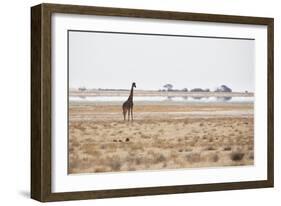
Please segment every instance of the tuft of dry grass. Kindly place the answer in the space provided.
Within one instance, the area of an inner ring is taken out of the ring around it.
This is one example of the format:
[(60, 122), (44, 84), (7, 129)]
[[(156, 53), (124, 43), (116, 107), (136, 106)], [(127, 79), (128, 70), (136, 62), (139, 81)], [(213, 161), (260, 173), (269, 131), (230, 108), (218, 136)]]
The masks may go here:
[(219, 158), (218, 154), (212, 154), (210, 157), (210, 161), (213, 162), (218, 162)]
[(252, 160), (254, 160), (254, 153), (252, 151), (249, 155), (249, 159)]
[(208, 146), (205, 150), (212, 151), (212, 150), (216, 150), (217, 149), (212, 146)]
[(94, 171), (94, 172), (98, 172), (96, 173), (101, 172), (106, 172), (107, 171), (105, 167), (96, 167)]
[(106, 161), (108, 162), (108, 166), (110, 167), (112, 171), (120, 171), (122, 164), (121, 159), (116, 155), (114, 155), (111, 159), (111, 161)]
[(101, 153), (98, 149), (95, 144), (88, 144), (90, 145), (85, 145), (81, 148), (81, 152), (85, 152), (83, 153), (90, 155), (97, 156), (101, 155)]
[(76, 141), (72, 141), (71, 143), (70, 141), (70, 145), (73, 147), (79, 147), (81, 144), (80, 143)]
[(163, 129), (159, 129), (158, 131), (159, 133), (163, 133), (165, 131)]
[(225, 152), (226, 151), (230, 151), (232, 148), (229, 146), (227, 146), (223, 148)]
[(164, 155), (162, 154), (157, 154), (154, 158), (154, 163), (156, 164), (166, 161), (166, 159)]
[(231, 160), (234, 161), (241, 161), (243, 158), (245, 154), (241, 152), (232, 152), (230, 155)]
[(194, 150), (191, 148), (187, 148), (186, 147), (185, 152), (192, 152)]
[(146, 139), (150, 139), (151, 137), (150, 136), (145, 134), (141, 132), (139, 133), (141, 138)]
[(201, 154), (199, 153), (191, 153), (186, 155), (186, 160), (191, 163), (195, 163), (200, 162), (201, 158)]

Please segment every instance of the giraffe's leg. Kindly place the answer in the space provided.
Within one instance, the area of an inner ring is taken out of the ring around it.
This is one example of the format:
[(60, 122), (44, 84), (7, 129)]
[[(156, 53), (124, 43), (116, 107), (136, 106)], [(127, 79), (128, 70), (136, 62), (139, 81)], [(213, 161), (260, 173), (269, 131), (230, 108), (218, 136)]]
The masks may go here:
[(128, 122), (130, 119), (130, 108), (128, 108)]
[(131, 109), (131, 119), (133, 122), (133, 106)]
[(123, 112), (124, 120), (126, 120), (126, 109), (123, 109)]

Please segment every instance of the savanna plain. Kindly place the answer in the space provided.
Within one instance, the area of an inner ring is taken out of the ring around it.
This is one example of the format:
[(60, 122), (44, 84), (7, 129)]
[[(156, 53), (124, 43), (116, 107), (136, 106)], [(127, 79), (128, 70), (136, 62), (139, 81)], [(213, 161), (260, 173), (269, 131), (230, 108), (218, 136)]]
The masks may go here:
[(235, 166), (250, 165), (254, 165), (254, 138), (253, 103), (249, 102), (211, 102), (207, 103), (193, 102), (192, 103), (168, 101), (151, 102), (143, 101), (135, 102), (133, 110), (134, 117), (134, 121), (123, 121), (121, 104), (117, 102), (73, 102), (69, 101), (69, 106), (68, 167), (68, 173), (72, 174), (102, 172), (111, 172), (189, 168)]

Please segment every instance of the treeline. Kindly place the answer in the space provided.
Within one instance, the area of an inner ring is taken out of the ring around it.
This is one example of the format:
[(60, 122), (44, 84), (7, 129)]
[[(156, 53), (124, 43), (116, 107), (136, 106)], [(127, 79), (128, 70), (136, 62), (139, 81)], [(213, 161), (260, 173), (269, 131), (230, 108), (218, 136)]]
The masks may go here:
[[(159, 89), (158, 91), (173, 91), (194, 92), (211, 92), (211, 90), (207, 88), (207, 89), (198, 88), (194, 88), (189, 90), (188, 88), (178, 89), (174, 89), (172, 84), (165, 84), (163, 87), (163, 89)], [(225, 85), (222, 85), (218, 87), (212, 92), (232, 92), (232, 89), (229, 87)]]
[[(166, 91), (175, 92), (210, 92), (212, 91), (210, 89), (206, 88), (207, 89), (197, 88), (193, 88), (189, 90), (188, 88), (178, 89), (174, 89), (172, 84), (165, 84), (162, 89), (157, 90), (162, 92)], [(81, 87), (77, 89), (79, 90), (78, 91), (84, 92), (99, 91), (128, 91), (131, 89), (107, 89), (109, 88), (88, 89), (85, 87)], [(229, 87), (225, 85), (221, 85), (211, 92), (233, 92), (231, 91), (233, 90)], [(245, 92), (247, 92), (246, 90)]]

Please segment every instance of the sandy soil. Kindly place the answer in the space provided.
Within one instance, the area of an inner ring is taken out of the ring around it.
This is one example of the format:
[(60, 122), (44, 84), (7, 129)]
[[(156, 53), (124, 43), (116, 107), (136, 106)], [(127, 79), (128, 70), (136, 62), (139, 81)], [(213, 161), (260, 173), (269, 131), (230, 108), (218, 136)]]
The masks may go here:
[(135, 105), (134, 110), (134, 122), (123, 121), (120, 105), (100, 104), (69, 104), (69, 167), (68, 171), (70, 174), (81, 173), (126, 171), (202, 167), (232, 166), (241, 165), (252, 165), (254, 162), (254, 155), (253, 148), (254, 144), (253, 131), (253, 104), (239, 103), (229, 103), (195, 104), (186, 105), (160, 104), (143, 104)]

